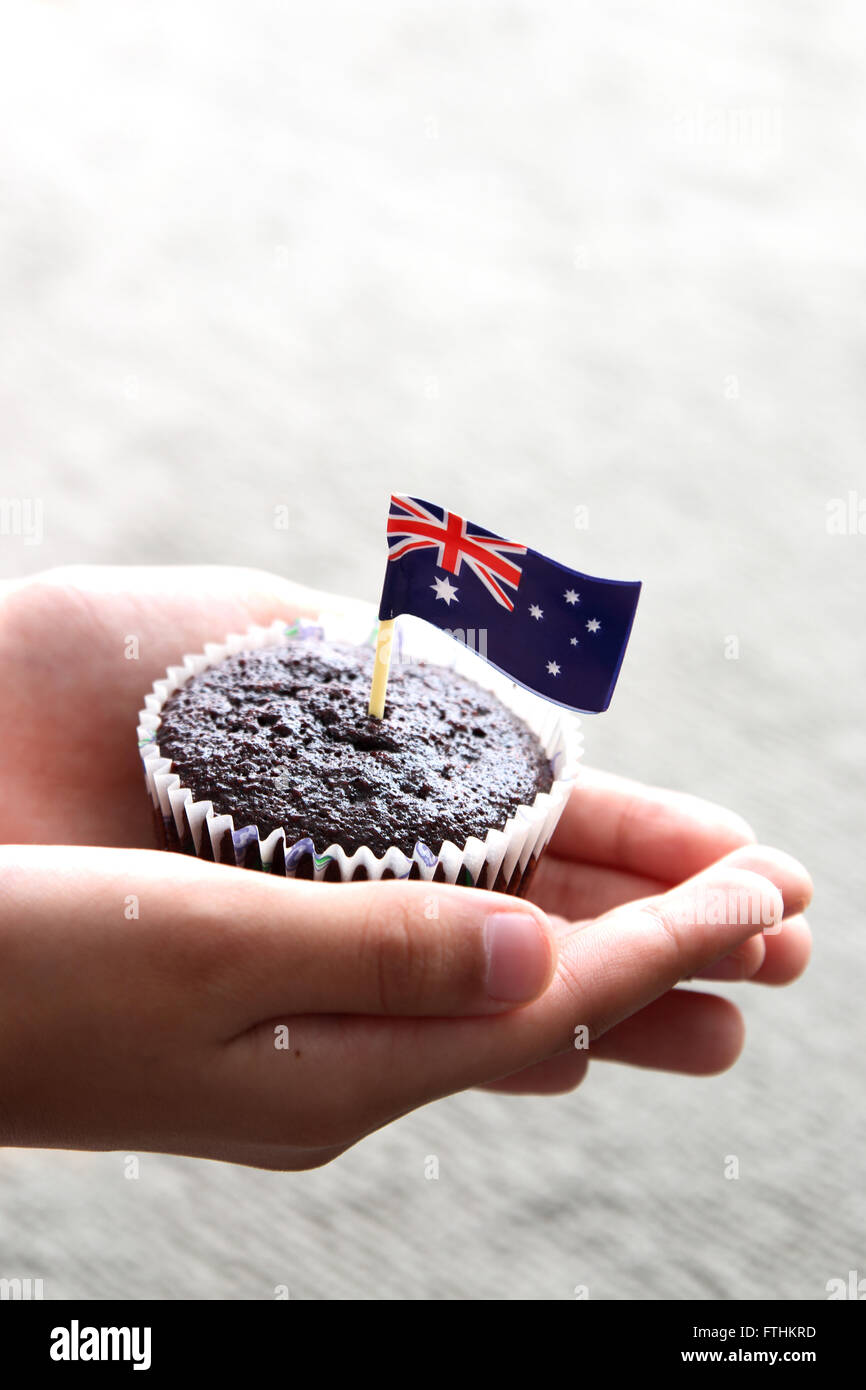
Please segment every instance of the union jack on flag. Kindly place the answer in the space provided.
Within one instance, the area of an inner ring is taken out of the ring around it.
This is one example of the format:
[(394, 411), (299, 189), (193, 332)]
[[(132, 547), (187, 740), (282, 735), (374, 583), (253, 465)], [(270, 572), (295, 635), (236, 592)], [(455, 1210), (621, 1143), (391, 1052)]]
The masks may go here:
[(408, 495), (392, 495), (387, 527), (388, 561), (379, 612), (380, 621), (410, 613), (459, 638), (470, 630), (485, 634), (476, 651), (511, 679), (557, 705), (584, 712), (603, 712), (610, 703), (630, 635), (641, 587), (640, 581), (603, 580), (569, 568), (517, 542), (510, 541), (439, 506)]
[(520, 555), (526, 554), (526, 546), (497, 536), (444, 509), (441, 519), (430, 505), (412, 497), (392, 495), (387, 530), (389, 541), (389, 561), (399, 560), (410, 551), (429, 548), (437, 551), (436, 566), (458, 576), (464, 561), (497, 601), (509, 611), (513, 611), (514, 603), (505, 591), (504, 585), (517, 590), (521, 575), (521, 568), (506, 558), (506, 553)]

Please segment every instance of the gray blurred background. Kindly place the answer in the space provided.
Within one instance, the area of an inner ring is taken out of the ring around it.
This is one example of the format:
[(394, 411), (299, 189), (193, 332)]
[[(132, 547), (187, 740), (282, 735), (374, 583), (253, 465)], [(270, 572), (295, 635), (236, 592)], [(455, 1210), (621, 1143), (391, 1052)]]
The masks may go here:
[[(0, 1275), (43, 1277), (46, 1297), (269, 1298), (280, 1283), (296, 1298), (573, 1298), (579, 1284), (594, 1298), (824, 1298), (828, 1279), (864, 1275), (863, 999), (864, 534), (833, 532), (834, 500), (864, 499), (864, 12), (853, 0), (823, 7), (789, 0), (491, 3), (225, 3), (8, 0), (0, 50), (0, 492), (44, 499), (44, 540), (0, 536), (4, 577), (69, 562), (222, 562), (267, 567), (328, 589), (377, 598), (384, 562), (384, 517), (391, 488), (424, 495), (589, 572), (646, 581), (629, 655), (610, 713), (585, 723), (591, 762), (728, 803), (814, 870), (816, 951), (809, 975), (787, 991), (740, 986), (750, 1036), (734, 1072), (704, 1081), (596, 1064), (581, 1091), (555, 1100), (465, 1094), (405, 1119), (319, 1172), (288, 1176), (144, 1154), (139, 1182), (123, 1179), (123, 1154), (0, 1153)], [(424, 1180), (425, 1156), (439, 1156), (440, 1181)], [(739, 1157), (739, 1181), (724, 1178), (726, 1155)]]

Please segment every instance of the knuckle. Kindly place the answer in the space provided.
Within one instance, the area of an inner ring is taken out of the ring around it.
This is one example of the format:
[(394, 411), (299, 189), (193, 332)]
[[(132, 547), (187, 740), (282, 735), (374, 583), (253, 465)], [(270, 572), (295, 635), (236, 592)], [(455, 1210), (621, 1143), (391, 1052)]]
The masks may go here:
[(558, 983), (565, 992), (568, 1002), (564, 1014), (568, 1021), (564, 1023), (562, 1043), (563, 1050), (570, 1053), (573, 1048), (575, 1023), (586, 1027), (589, 1041), (593, 1041), (605, 1031), (605, 1025), (598, 1017), (598, 1010), (593, 1007), (583, 976), (581, 956), (563, 952), (560, 956), (557, 972)]
[(683, 938), (677, 914), (674, 910), (667, 908), (657, 901), (650, 900), (641, 904), (640, 911), (655, 929), (657, 938), (665, 955), (672, 954), (679, 958), (683, 951)]
[(399, 890), (392, 893), (392, 900), (385, 905), (381, 895), (372, 896), (365, 914), (362, 937), (362, 951), (373, 964), (377, 1005), (383, 1014), (404, 1011), (423, 996), (426, 981), (425, 950), (417, 929), (416, 913), (407, 894)]

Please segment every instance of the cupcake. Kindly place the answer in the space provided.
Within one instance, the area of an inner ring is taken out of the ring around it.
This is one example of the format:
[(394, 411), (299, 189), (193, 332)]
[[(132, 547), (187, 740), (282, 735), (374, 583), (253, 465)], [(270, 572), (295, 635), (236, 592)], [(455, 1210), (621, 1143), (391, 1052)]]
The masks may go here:
[(253, 630), (187, 659), (155, 684), (140, 717), (139, 738), (160, 846), (225, 863), (296, 877), (339, 881), (401, 877), (435, 879), (523, 894), (565, 802), (577, 765), (576, 721), (518, 689), (453, 640), (445, 638), (446, 665), (430, 659), (427, 625), (417, 623), (413, 641), (402, 623), (382, 720), (371, 718), (367, 709), (374, 656), (372, 646), (335, 639), (324, 620)]

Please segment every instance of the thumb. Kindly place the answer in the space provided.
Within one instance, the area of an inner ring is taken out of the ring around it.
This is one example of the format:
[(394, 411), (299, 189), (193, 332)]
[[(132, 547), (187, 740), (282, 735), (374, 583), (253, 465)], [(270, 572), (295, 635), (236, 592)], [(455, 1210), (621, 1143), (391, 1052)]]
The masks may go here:
[[(265, 1019), (297, 1013), (449, 1016), (500, 1013), (537, 998), (552, 980), (557, 958), (556, 939), (543, 911), (521, 899), (474, 888), (421, 881), (396, 880), (341, 884), (288, 880), (179, 855), (151, 851), (55, 846), (46, 871), (43, 846), (12, 846), (0, 853), (5, 902), (28, 912), (27, 951), (35, 958), (65, 963), (73, 959), (87, 979), (135, 981), (139, 994), (188, 1011), (191, 997), (206, 999), (208, 1026), (229, 1037)], [(118, 908), (131, 895), (136, 901), (136, 919), (125, 932), (117, 931)]]
[[(542, 911), (520, 899), (472, 888), (430, 882), (397, 880), (338, 884), (259, 880), (260, 888), (274, 887), (273, 911), (264, 913), (253, 930), (248, 961), (256, 960), (254, 980), (247, 975), (245, 991), (253, 1021), (266, 1017), (296, 1013), (447, 1016), (500, 1012), (535, 999), (552, 980), (557, 957), (556, 936)], [(250, 874), (241, 883), (249, 910)]]
[[(765, 874), (720, 866), (666, 893), (624, 905), (560, 938), (557, 974), (541, 998), (496, 1018), (449, 1017), (342, 1018), (340, 1084), (348, 1095), (363, 1090), (372, 1116), (370, 1128), (441, 1096), (501, 1078), (574, 1048), (592, 1041), (752, 935), (782, 919), (783, 899), (774, 879), (778, 869), (769, 863)], [(411, 1057), (411, 1065), (394, 1072), (394, 1056)], [(486, 896), (473, 889), (451, 890), (451, 894)], [(451, 1014), (475, 1011), (451, 1007)], [(417, 1006), (404, 1012), (423, 1013)], [(522, 901), (516, 911), (528, 910)]]

